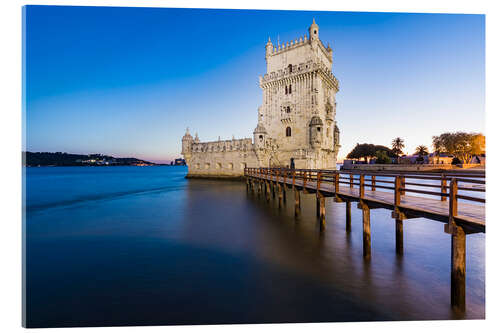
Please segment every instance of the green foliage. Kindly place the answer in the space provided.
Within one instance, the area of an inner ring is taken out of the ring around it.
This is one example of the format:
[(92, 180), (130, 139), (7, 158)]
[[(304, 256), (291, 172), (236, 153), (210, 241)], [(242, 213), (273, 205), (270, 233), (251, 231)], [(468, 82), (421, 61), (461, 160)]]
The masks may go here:
[(433, 145), (436, 152), (447, 152), (465, 163), (470, 163), (473, 156), (485, 153), (485, 136), (479, 133), (474, 133), (457, 132), (453, 133), (444, 133), (438, 136), (433, 136)]
[(359, 159), (364, 158), (366, 162), (367, 158), (372, 158), (377, 156), (376, 154), (378, 151), (385, 152), (388, 157), (395, 157), (395, 156), (391, 149), (387, 147), (380, 145), (376, 145), (366, 143), (362, 144), (357, 144), (353, 150), (347, 155), (347, 158), (352, 159)]
[(391, 158), (387, 155), (387, 151), (383, 151), (379, 150), (375, 152), (376, 158), (376, 163), (379, 164), (389, 164), (392, 162)]
[[(423, 145), (421, 145), (417, 147), (415, 153), (416, 154), (421, 158), (429, 154), (428, 148), (425, 146)], [(422, 158), (421, 160), (423, 160)]]
[(398, 156), (402, 154), (403, 154), (403, 150), (402, 150), (405, 146), (403, 138), (397, 137), (392, 141), (392, 152)]

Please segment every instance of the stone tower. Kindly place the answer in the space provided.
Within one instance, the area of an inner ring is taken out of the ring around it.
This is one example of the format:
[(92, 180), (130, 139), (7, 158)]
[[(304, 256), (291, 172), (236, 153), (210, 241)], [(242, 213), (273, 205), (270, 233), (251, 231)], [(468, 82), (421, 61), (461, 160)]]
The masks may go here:
[(308, 35), (280, 45), (273, 45), (269, 39), (265, 47), (266, 55), (267, 74), (260, 78), (260, 86), (263, 91), (263, 102), (258, 114), (258, 122), (259, 126), (266, 129), (267, 138), (274, 139), (277, 149), (273, 152), (268, 152), (270, 164), (278, 164), (282, 166), (289, 166), (293, 158), (295, 168), (335, 168), (338, 150), (340, 146), (338, 128), (335, 120), (336, 112), (336, 101), (335, 96), (339, 88), (338, 81), (332, 73), (332, 48), (324, 46), (319, 37), (319, 27), (314, 20), (308, 30)]
[(269, 38), (265, 46), (266, 74), (258, 79), (263, 93), (263, 103), (258, 109), (258, 119), (252, 138), (221, 140), (201, 142), (196, 134), (194, 140), (187, 129), (182, 139), (182, 152), (188, 166), (188, 177), (203, 177), (226, 178), (242, 177), (246, 167), (286, 167), (324, 169), (336, 169), (336, 160), (339, 147), (339, 130), (335, 120), (336, 112), (336, 103), (335, 96), (338, 91), (338, 82), (332, 73), (332, 48), (324, 46), (319, 37), (319, 26), (313, 21), (306, 35), (281, 45), (274, 45)]

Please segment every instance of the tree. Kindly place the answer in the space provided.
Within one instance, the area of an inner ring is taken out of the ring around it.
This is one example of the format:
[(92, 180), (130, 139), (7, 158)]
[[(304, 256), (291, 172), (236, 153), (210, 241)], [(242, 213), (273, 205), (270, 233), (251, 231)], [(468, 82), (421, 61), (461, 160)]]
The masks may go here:
[(397, 137), (396, 138), (392, 140), (392, 150), (395, 155), (396, 153), (396, 155), (398, 159), (398, 164), (399, 162), (399, 156), (403, 154), (403, 150), (401, 150), (405, 147), (403, 138)]
[(347, 156), (347, 158), (358, 159), (364, 158), (365, 162), (367, 162), (368, 157), (374, 157), (375, 153), (374, 149), (374, 145), (370, 144), (360, 144), (358, 143), (355, 147)]
[(391, 158), (388, 156), (387, 151), (381, 150), (377, 150), (375, 156), (376, 154), (376, 163), (379, 164), (390, 164), (391, 162)]
[(454, 133), (444, 133), (438, 136), (433, 136), (433, 145), (436, 152), (447, 152), (466, 164), (470, 163), (474, 155), (484, 154), (485, 150), (485, 137), (480, 133), (474, 133), (456, 132)]
[(425, 156), (429, 154), (427, 146), (421, 145), (417, 147), (415, 153), (416, 154), (420, 157), (421, 157)]
[(365, 162), (368, 160), (366, 159), (376, 157), (377, 151), (385, 152), (387, 156), (391, 157), (395, 157), (392, 151), (387, 147), (380, 145), (376, 145), (366, 143), (362, 144), (357, 144), (353, 150), (347, 155), (347, 158), (354, 159), (359, 159), (364, 158)]

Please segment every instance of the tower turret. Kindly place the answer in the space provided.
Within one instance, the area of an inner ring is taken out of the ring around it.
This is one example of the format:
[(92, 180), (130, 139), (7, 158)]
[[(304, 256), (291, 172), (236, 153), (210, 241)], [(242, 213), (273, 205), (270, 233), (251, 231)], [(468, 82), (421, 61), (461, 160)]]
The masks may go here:
[(264, 126), (259, 122), (253, 133), (254, 135), (254, 143), (256, 148), (259, 149), (263, 149), (265, 146), (265, 142), (268, 134)]
[(184, 156), (189, 155), (190, 155), (191, 151), (191, 147), (193, 142), (193, 138), (190, 134), (189, 132), (189, 128), (187, 128), (186, 131), (185, 135), (182, 138), (182, 152), (181, 152)]
[(319, 27), (315, 22), (315, 21), (313, 17), (313, 21), (310, 27), (309, 28), (309, 38), (311, 41), (314, 40), (319, 40)]
[(309, 124), (310, 140), (310, 145), (314, 148), (320, 148), (323, 140), (323, 121), (317, 116), (313, 116)]
[(273, 50), (273, 45), (270, 39), (270, 38), (269, 36), (268, 42), (267, 42), (265, 47), (266, 51), (266, 58), (270, 56), (272, 54)]

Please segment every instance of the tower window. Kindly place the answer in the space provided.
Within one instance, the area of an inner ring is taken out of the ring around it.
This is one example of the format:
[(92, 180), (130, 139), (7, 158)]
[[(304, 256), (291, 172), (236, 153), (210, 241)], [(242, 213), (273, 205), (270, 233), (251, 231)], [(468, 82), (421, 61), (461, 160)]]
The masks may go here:
[(291, 129), (292, 128), (288, 127), (286, 129), (286, 135), (287, 137), (291, 137)]
[(286, 111), (288, 113), (292, 112), (291, 111), (289, 106), (287, 106)]
[(292, 73), (292, 66), (293, 65), (289, 64), (288, 69), (289, 69), (289, 73)]
[(288, 94), (288, 86), (285, 86), (285, 94)]
[(317, 34), (317, 32), (318, 31), (314, 30), (314, 34)]
[(290, 83), (288, 90), (289, 94), (291, 94), (292, 90), (292, 86)]
[(262, 143), (263, 137), (263, 135), (259, 135), (259, 139)]

